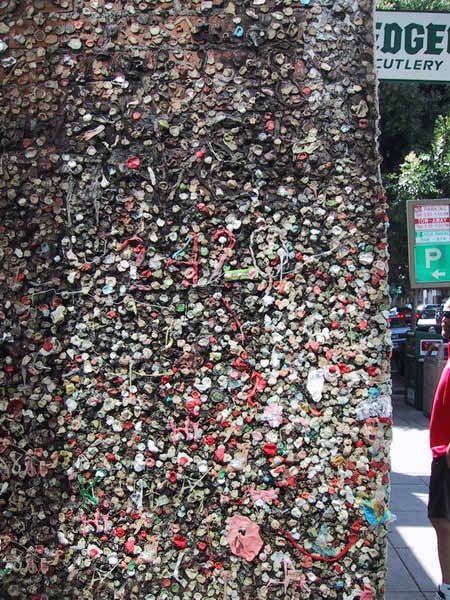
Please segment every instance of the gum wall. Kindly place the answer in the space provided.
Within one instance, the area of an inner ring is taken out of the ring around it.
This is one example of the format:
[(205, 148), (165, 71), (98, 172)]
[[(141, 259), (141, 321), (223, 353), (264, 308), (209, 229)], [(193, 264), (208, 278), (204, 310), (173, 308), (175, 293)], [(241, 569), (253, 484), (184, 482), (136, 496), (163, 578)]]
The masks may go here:
[(373, 1), (357, 0), (0, 0), (1, 159), (0, 164), (0, 364), (0, 596), (6, 600), (150, 600), (383, 599), (391, 426), (387, 294), (386, 205), (379, 174), (376, 79), (373, 64)]

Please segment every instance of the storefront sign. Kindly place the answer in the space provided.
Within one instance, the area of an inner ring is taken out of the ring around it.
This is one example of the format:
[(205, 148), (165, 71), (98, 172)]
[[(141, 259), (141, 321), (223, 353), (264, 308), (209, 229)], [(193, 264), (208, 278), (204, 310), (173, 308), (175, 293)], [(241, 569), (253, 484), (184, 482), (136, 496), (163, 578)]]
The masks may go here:
[(376, 11), (376, 62), (378, 77), (382, 79), (393, 79), (444, 82), (450, 81), (450, 13), (413, 12), (405, 11)]

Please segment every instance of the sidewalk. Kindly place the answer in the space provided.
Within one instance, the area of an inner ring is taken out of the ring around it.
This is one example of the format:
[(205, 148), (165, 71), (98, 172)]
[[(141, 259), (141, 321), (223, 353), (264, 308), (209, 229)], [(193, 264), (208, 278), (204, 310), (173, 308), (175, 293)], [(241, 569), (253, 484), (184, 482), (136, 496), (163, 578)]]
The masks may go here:
[(440, 580), (440, 576), (434, 531), (427, 518), (428, 481), (431, 459), (428, 442), (428, 418), (421, 412), (405, 403), (403, 392), (403, 379), (393, 372), (393, 419), (394, 423), (393, 442), (391, 448), (391, 511), (397, 516), (397, 520), (388, 526), (388, 569), (386, 585), (386, 600), (431, 600)]

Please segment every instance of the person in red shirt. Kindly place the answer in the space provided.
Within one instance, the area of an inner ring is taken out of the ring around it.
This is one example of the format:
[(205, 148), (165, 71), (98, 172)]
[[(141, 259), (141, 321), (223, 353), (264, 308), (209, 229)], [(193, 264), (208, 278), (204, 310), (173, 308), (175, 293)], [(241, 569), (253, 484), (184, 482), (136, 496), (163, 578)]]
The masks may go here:
[[(436, 532), (437, 540), (438, 555), (442, 576), (442, 583), (434, 596), (435, 600), (450, 600), (450, 356), (443, 370), (435, 393), (430, 423), (430, 443), (432, 454), (432, 460), (428, 506), (428, 516)], [(443, 308), (441, 325), (442, 335), (446, 340), (450, 340), (450, 299), (445, 302)]]

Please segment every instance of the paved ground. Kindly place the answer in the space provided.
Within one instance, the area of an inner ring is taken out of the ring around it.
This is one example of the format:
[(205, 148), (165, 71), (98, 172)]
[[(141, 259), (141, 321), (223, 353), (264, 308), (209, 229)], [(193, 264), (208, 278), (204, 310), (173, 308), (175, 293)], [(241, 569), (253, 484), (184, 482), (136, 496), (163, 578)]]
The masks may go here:
[(392, 472), (391, 477), (391, 511), (396, 514), (397, 520), (388, 526), (388, 572), (386, 586), (386, 600), (431, 600), (440, 578), (434, 531), (427, 520), (426, 511), (428, 492), (428, 481), (431, 457), (428, 444), (428, 418), (421, 412), (405, 403), (403, 389), (403, 380), (393, 373), (393, 400), (394, 430), (391, 451)]

